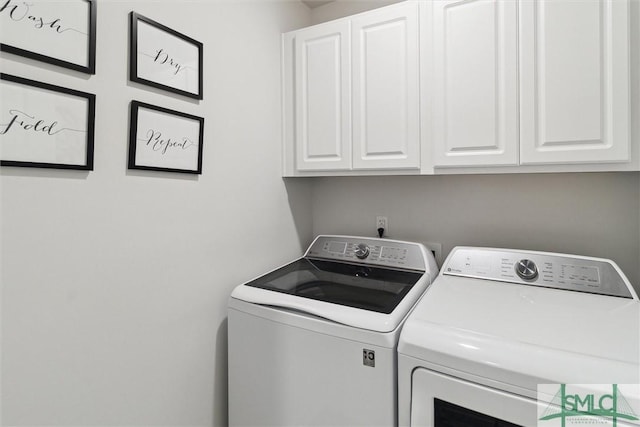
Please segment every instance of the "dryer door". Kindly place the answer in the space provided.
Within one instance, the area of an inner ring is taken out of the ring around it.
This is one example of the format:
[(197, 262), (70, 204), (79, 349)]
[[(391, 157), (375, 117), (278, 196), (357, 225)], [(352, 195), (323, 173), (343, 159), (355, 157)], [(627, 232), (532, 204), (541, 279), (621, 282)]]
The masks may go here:
[(538, 404), (535, 400), (507, 393), (422, 368), (417, 368), (413, 374), (411, 401), (411, 426), (438, 427), (454, 426), (467, 427), (531, 427), (537, 425)]

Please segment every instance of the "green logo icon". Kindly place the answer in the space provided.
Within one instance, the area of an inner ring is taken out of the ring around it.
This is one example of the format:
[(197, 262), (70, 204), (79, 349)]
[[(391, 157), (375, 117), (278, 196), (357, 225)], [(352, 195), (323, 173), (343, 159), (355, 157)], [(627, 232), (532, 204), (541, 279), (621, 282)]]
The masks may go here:
[(616, 427), (618, 420), (635, 420), (639, 419), (629, 403), (620, 391), (617, 384), (611, 384), (611, 392), (598, 392), (578, 390), (582, 393), (568, 393), (566, 384), (561, 384), (557, 392), (539, 419), (541, 421), (560, 420), (561, 427), (565, 427), (568, 419), (573, 419), (581, 424), (587, 423), (592, 424), (610, 425)]

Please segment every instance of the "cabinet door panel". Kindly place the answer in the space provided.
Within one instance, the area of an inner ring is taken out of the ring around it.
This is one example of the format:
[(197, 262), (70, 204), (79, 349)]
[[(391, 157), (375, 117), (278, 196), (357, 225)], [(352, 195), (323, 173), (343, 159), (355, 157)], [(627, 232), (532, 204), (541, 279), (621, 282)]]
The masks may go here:
[(433, 133), (434, 161), (435, 166), (515, 165), (518, 161), (517, 128), (517, 10), (515, 1), (489, 0), (457, 0), (433, 2), (433, 17), (432, 74)]
[(419, 117), (419, 85), (418, 2), (409, 2), (401, 5), (362, 15), (352, 21), (353, 65), (353, 169), (417, 168), (420, 160)]
[(349, 25), (345, 21), (316, 27), (297, 33), (295, 40), (295, 107), (296, 139), (296, 166), (298, 170), (331, 170), (350, 169), (351, 163), (349, 57)]
[(609, 161), (627, 161), (629, 157), (629, 127), (628, 0), (525, 0), (521, 4), (521, 161), (524, 164), (549, 163), (583, 163)]

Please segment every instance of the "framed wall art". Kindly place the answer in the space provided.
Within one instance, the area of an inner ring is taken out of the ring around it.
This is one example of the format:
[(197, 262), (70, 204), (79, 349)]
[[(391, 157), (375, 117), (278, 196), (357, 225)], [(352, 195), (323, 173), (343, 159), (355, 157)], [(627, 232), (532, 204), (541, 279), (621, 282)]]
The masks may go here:
[(130, 80), (196, 99), (203, 99), (203, 44), (185, 35), (134, 12), (130, 12)]
[(202, 168), (204, 118), (132, 100), (131, 107), (128, 168), (133, 169), (201, 174)]
[(2, 30), (2, 39), (0, 45), (0, 50), (32, 59), (90, 74), (95, 74), (96, 42), (96, 0), (80, 0), (50, 1), (42, 0), (26, 2), (21, 0), (0, 0), (0, 26)]
[(89, 170), (93, 170), (95, 114), (95, 95), (1, 73), (0, 78), (0, 161), (0, 166), (13, 166)]

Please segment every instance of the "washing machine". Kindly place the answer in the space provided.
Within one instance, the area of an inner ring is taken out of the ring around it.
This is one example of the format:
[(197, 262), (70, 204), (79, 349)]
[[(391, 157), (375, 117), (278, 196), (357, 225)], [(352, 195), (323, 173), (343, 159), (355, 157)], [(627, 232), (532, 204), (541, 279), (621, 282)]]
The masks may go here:
[(560, 254), (489, 248), (456, 247), (447, 257), (438, 276), (405, 322), (399, 342), (399, 426), (512, 427), (545, 427), (578, 425), (601, 426), (637, 426), (640, 415), (640, 305), (637, 294), (620, 269), (610, 260)]
[(235, 288), (228, 302), (228, 352), (229, 420), (231, 426), (394, 426), (397, 422), (397, 344), (401, 327), (408, 314), (438, 273), (433, 254), (421, 244), (391, 240), (346, 236), (318, 236), (301, 258)]

